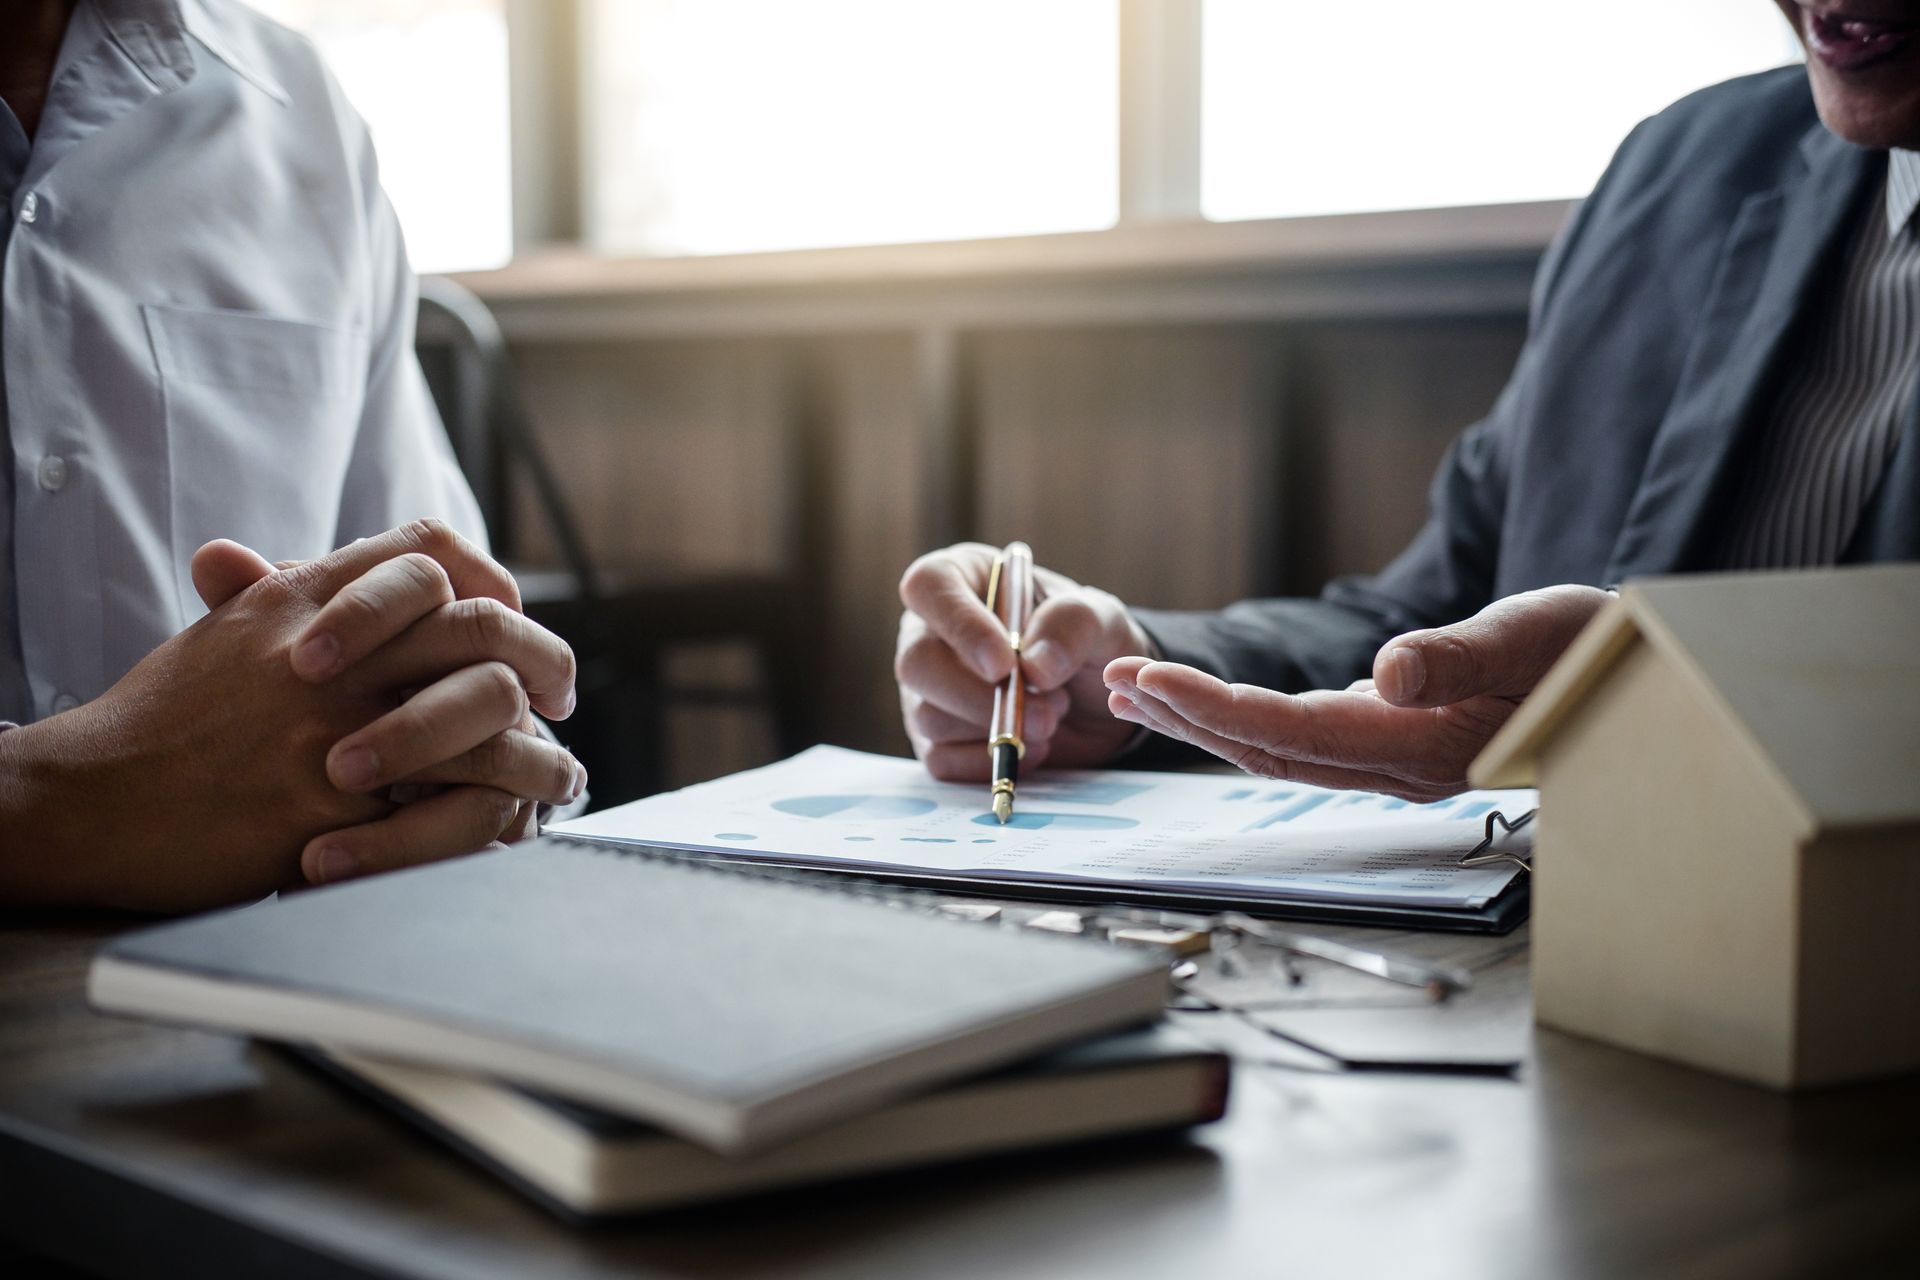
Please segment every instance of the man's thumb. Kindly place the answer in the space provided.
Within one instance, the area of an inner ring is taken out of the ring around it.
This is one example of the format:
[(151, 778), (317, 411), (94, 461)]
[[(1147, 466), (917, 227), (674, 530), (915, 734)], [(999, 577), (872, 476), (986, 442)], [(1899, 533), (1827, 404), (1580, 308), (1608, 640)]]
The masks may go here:
[(252, 550), (232, 540), (220, 539), (204, 544), (195, 552), (190, 565), (191, 575), (196, 589), (209, 610), (216, 609), (253, 584), (276, 571), (274, 566)]
[(1461, 623), (1403, 634), (1388, 642), (1377, 654), (1373, 669), (1376, 690), (1386, 701), (1405, 707), (1438, 707), (1482, 695), (1520, 697), (1529, 692), (1609, 596), (1594, 587), (1562, 585), (1500, 599)]

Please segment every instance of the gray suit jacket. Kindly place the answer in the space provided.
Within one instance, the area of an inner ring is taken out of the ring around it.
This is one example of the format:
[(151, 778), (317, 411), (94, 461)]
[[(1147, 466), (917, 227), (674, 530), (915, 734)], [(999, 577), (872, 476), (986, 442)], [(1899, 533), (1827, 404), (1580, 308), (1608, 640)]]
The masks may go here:
[[(1250, 600), (1210, 614), (1141, 611), (1141, 620), (1168, 656), (1234, 680), (1288, 690), (1343, 686), (1369, 673), (1375, 649), (1398, 632), (1462, 620), (1498, 597), (1556, 583), (1610, 585), (1634, 576), (1710, 568), (1738, 453), (1783, 365), (1855, 217), (1878, 190), (1886, 154), (1847, 145), (1818, 123), (1804, 69), (1793, 67), (1729, 82), (1690, 96), (1637, 128), (1545, 258), (1537, 279), (1528, 338), (1510, 381), (1489, 416), (1454, 441), (1433, 483), (1431, 518), (1409, 547), (1379, 575), (1337, 580), (1316, 600)], [(1920, 406), (1910, 404), (1899, 444), (1843, 559), (1868, 561), (1920, 559)]]

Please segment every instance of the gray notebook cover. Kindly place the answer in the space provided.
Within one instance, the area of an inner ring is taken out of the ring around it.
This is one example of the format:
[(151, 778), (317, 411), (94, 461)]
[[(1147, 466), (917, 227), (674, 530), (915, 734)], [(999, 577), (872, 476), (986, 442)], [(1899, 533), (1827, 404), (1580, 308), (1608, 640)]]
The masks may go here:
[[(713, 1145), (746, 1147), (908, 1091), (1035, 1053), (1100, 1029), (1144, 1021), (1165, 989), (1164, 960), (1103, 944), (981, 925), (864, 901), (833, 890), (550, 838), (530, 844), (146, 930), (109, 943), (95, 961), (95, 1002), (118, 1011), (181, 1018), (163, 999), (127, 998), (129, 967), (219, 980), (214, 993), (305, 993), (550, 1051), (554, 1059), (590, 1061), (732, 1110), (738, 1123), (733, 1137), (693, 1131), (673, 1113), (644, 1117)], [(227, 1017), (196, 1012), (187, 1019), (297, 1039), (286, 1027), (243, 1011)], [(804, 1123), (783, 1121), (780, 1107), (809, 1094)], [(363, 1042), (358, 1047), (407, 1055), (408, 1045)], [(498, 1063), (446, 1061), (448, 1066), (497, 1071)]]

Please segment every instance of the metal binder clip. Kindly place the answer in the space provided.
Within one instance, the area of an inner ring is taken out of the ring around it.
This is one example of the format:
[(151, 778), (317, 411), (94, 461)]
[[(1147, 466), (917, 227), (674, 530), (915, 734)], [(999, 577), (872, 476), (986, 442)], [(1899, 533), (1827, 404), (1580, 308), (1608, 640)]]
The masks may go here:
[(1508, 862), (1525, 871), (1531, 871), (1530, 859), (1509, 850), (1497, 850), (1493, 848), (1497, 835), (1495, 830), (1496, 824), (1506, 833), (1516, 832), (1530, 824), (1537, 816), (1537, 809), (1526, 811), (1511, 821), (1498, 809), (1487, 814), (1484, 838), (1461, 858), (1459, 865), (1464, 868), (1473, 868)]

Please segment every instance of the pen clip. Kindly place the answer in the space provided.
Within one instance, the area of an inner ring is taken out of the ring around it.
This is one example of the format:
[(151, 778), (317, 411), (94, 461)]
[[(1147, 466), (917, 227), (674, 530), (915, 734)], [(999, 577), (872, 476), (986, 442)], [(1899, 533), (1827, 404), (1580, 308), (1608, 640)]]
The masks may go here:
[(985, 606), (989, 612), (995, 612), (997, 618), (996, 606), (1005, 558), (1004, 552), (996, 555), (991, 569), (985, 600)]

